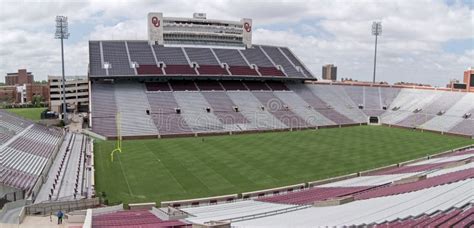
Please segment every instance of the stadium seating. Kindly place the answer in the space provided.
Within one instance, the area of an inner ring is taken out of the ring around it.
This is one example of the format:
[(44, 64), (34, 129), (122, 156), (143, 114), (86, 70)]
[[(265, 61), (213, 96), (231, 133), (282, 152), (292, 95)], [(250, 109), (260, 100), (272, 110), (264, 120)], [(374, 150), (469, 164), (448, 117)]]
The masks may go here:
[(137, 73), (140, 75), (161, 75), (163, 74), (163, 70), (155, 65), (139, 65), (139, 67), (137, 69)]
[(383, 110), (382, 97), (380, 93), (381, 92), (381, 88), (373, 87), (363, 87), (364, 89), (364, 104), (363, 111), (366, 115), (371, 116), (379, 116), (385, 112), (385, 110)]
[(345, 115), (354, 122), (359, 123), (367, 122), (367, 117), (359, 108), (358, 110), (357, 104), (354, 104), (348, 95), (344, 91), (343, 86), (339, 86), (335, 85), (336, 86), (329, 87), (322, 85), (307, 85), (313, 92), (315, 94), (332, 107), (337, 111)]
[(355, 195), (355, 199), (366, 199), (391, 195), (399, 194), (428, 188), (444, 184), (447, 184), (467, 179), (474, 177), (474, 167), (469, 169), (461, 170), (421, 180), (414, 182), (396, 185), (390, 186), (386, 186), (365, 191)]
[(182, 48), (176, 47), (165, 47), (157, 45), (153, 45), (152, 47), (153, 49), (158, 62), (162, 62), (168, 66), (173, 65), (189, 65), (190, 64), (186, 58), (186, 57)]
[[(237, 221), (232, 224), (236, 226), (269, 227), (279, 226), (284, 227), (294, 227), (305, 226), (309, 224), (316, 226), (373, 226), (392, 221), (399, 221), (425, 215), (435, 215), (441, 211), (450, 211), (460, 209), (466, 212), (471, 206), (472, 194), (468, 194), (472, 191), (473, 178), (470, 178), (462, 180), (430, 187), (434, 184), (430, 179), (420, 183), (428, 183), (424, 187), (410, 189), (404, 187), (409, 186), (418, 186), (423, 184), (410, 183), (403, 185), (394, 185), (393, 188), (405, 188), (405, 190), (381, 197), (375, 197), (362, 200), (358, 200), (344, 204), (335, 206), (311, 207), (303, 207), (297, 210), (278, 214), (270, 216), (258, 216), (262, 214), (256, 214), (252, 217), (248, 215), (247, 219), (238, 220), (239, 217), (234, 216), (220, 217), (222, 219), (231, 218)], [(466, 219), (469, 212), (461, 214), (463, 216), (455, 216), (445, 220), (445, 222), (436, 220), (444, 225), (461, 224), (466, 225), (473, 221), (472, 218)], [(369, 194), (373, 192), (385, 191), (393, 187), (391, 186), (382, 186), (369, 189), (365, 189), (358, 192), (361, 194)], [(270, 197), (267, 199), (282, 199), (282, 202), (286, 202), (283, 197), (294, 194), (299, 196), (307, 191), (303, 191)], [(195, 218), (193, 216), (192, 221), (203, 221), (205, 217), (201, 220), (198, 212)], [(343, 196), (344, 194), (343, 188), (339, 188)], [(264, 200), (267, 198), (260, 198), (257, 200)], [(440, 180), (446, 177), (435, 178)], [(233, 205), (227, 205), (229, 209)], [(458, 222), (463, 220), (463, 224)], [(466, 209), (465, 205), (469, 205)], [(222, 214), (226, 214), (223, 210)], [(357, 198), (357, 191), (355, 195)]]
[(209, 103), (213, 113), (215, 114), (222, 124), (247, 124), (250, 122), (239, 112), (234, 108), (238, 108), (227, 95), (225, 92), (202, 92), (202, 94), (208, 103)]
[(174, 92), (175, 91), (196, 91), (198, 90), (196, 86), (195, 82), (191, 81), (181, 81), (175, 80), (169, 82)]
[(269, 88), (274, 91), (289, 91), (288, 87), (283, 83), (278, 81), (267, 81), (266, 83)]
[(189, 126), (196, 132), (217, 131), (221, 131), (225, 128), (217, 117), (213, 112), (207, 112), (205, 108), (212, 107), (206, 100), (201, 93), (197, 92), (175, 91), (173, 94), (178, 104), (181, 109), (181, 115)]
[(115, 96), (115, 90), (113, 84), (97, 83), (91, 83), (91, 91), (90, 95), (92, 104), (91, 114), (92, 118), (92, 129), (93, 131), (105, 136), (112, 136), (116, 135), (117, 131), (116, 126), (116, 118), (117, 110)]
[(193, 132), (184, 120), (181, 115), (176, 113), (176, 108), (179, 108), (179, 106), (176, 101), (176, 100), (171, 92), (159, 92), (157, 93), (147, 93), (147, 98), (150, 105), (151, 111), (151, 117), (160, 135), (175, 134), (185, 134)]
[[(474, 94), (469, 93), (464, 96), (442, 115), (440, 116), (436, 116), (422, 125), (422, 128), (432, 130), (444, 131), (447, 132), (465, 119), (459, 118), (468, 113), (474, 112), (474, 108), (472, 104), (474, 98)], [(468, 124), (466, 126), (474, 126)], [(460, 126), (466, 125), (465, 123)], [(467, 131), (466, 134), (470, 134)], [(457, 130), (454, 130), (453, 133)], [(462, 133), (464, 132), (459, 132)]]
[[(287, 105), (289, 109), (297, 115), (304, 119), (310, 126), (318, 126), (335, 125), (335, 123), (329, 119), (319, 112), (312, 108), (310, 106), (307, 102), (295, 93), (291, 91), (274, 91), (273, 94), (280, 100)], [(266, 83), (271, 87), (272, 87), (270, 83)]]
[(220, 91), (224, 90), (219, 81), (196, 81), (195, 83), (199, 90), (202, 91)]
[(254, 91), (269, 91), (271, 90), (267, 85), (266, 83), (257, 81), (246, 81), (244, 83), (249, 90)]
[(242, 90), (248, 90), (248, 88), (240, 81), (220, 81), (221, 85), (223, 86), (225, 90), (229, 90), (230, 91), (235, 90), (239, 91), (238, 90), (244, 91)]
[(260, 67), (259, 65), (258, 70), (258, 72), (263, 76), (270, 76), (283, 77), (286, 75), (283, 72), (275, 67)]
[(146, 42), (142, 42), (126, 41), (128, 48), (128, 49), (130, 56), (131, 61), (136, 62), (140, 65), (157, 65), (150, 45)]
[(242, 75), (247, 76), (245, 75), (252, 76), (257, 76), (259, 75), (257, 71), (256, 70), (246, 66), (230, 66), (229, 70), (232, 76), (233, 75), (238, 76)]
[(245, 60), (240, 53), (239, 50), (229, 49), (212, 49), (221, 63), (226, 63), (230, 66), (244, 66), (249, 67), (248, 63)]
[(104, 214), (93, 216), (92, 221), (92, 227), (97, 228), (120, 227), (150, 227), (162, 228), (169, 227), (182, 227), (187, 224), (177, 220), (173, 220), (165, 221), (157, 217), (157, 216), (146, 210), (132, 210), (130, 211), (122, 211)]
[(210, 65), (219, 66), (219, 62), (218, 61), (215, 57), (211, 49), (209, 48), (184, 48), (186, 54), (191, 62), (195, 62), (199, 65)]
[(32, 122), (27, 120), (22, 119), (15, 116), (4, 111), (0, 110), (0, 123), (2, 128), (7, 128), (3, 130), (5, 130), (10, 132), (14, 134), (17, 134), (32, 124)]
[[(194, 47), (166, 47), (159, 45), (151, 45), (146, 41), (89, 41), (90, 60), (90, 76), (95, 77), (107, 76), (146, 75), (162, 76), (173, 75), (207, 75), (216, 76), (229, 75), (252, 77), (258, 77), (262, 76), (269, 77), (312, 78), (312, 74), (303, 67), (301, 62), (286, 48), (254, 45), (253, 47), (243, 50)], [(109, 64), (108, 69), (104, 69), (104, 62)], [(228, 70), (223, 67), (224, 62), (228, 66)], [(276, 67), (280, 65), (285, 72)], [(196, 63), (196, 69), (194, 69), (193, 63)], [(257, 67), (250, 67), (253, 65)]]
[(121, 113), (120, 123), (121, 129), (123, 135), (133, 135), (137, 136), (142, 135), (157, 135), (158, 132), (151, 118), (147, 113), (146, 110), (150, 110), (150, 108), (145, 91), (144, 85), (141, 83), (133, 83), (127, 84), (123, 83), (119, 83), (114, 85), (116, 90), (121, 91), (115, 94), (116, 101), (117, 107), (117, 111)]
[(104, 67), (102, 59), (101, 44), (102, 46), (101, 42), (97, 41), (90, 41), (89, 44), (89, 61), (90, 67), (89, 67), (91, 76), (92, 75), (107, 75), (106, 69)]
[(280, 195), (261, 198), (257, 200), (259, 201), (276, 203), (289, 204), (311, 204), (317, 201), (323, 201), (328, 199), (346, 196), (354, 194), (358, 192), (365, 191), (373, 187), (371, 186), (364, 186), (362, 187), (316, 187), (312, 188)]
[(274, 211), (282, 210), (290, 208), (295, 206), (289, 205), (279, 204), (249, 200), (232, 203), (221, 204), (198, 207), (184, 208), (182, 210), (189, 214), (194, 216), (187, 218), (188, 221), (196, 223), (201, 223), (209, 221), (213, 221), (224, 220), (230, 218), (234, 218), (244, 216), (259, 214), (270, 213)]
[(294, 65), (302, 69), (303, 73), (306, 77), (311, 77), (312, 74), (308, 71), (301, 61), (299, 61), (293, 53), (286, 47), (280, 47), (279, 49), (284, 53), (293, 64)]
[(403, 219), (399, 219), (382, 223), (376, 224), (376, 227), (439, 227), (443, 228), (448, 227), (465, 227), (473, 221), (472, 216), (474, 212), (474, 205), (470, 204), (462, 208), (457, 208), (449, 209), (445, 211), (438, 211), (434, 213), (430, 214), (422, 214), (415, 216)]
[(287, 57), (278, 47), (266, 46), (261, 46), (261, 47), (269, 57), (273, 60), (276, 65), (278, 65), (282, 66), (287, 76), (289, 77), (304, 78), (305, 76), (301, 72), (297, 71), (297, 70), (293, 64)]
[(441, 163), (436, 163), (417, 165), (409, 165), (393, 168), (381, 170), (371, 174), (372, 175), (384, 175), (393, 174), (408, 173), (412, 173), (426, 171), (438, 168), (443, 166), (449, 163), (450, 162), (439, 162)]
[[(427, 129), (466, 135), (474, 135), (474, 117), (463, 118), (464, 114), (474, 112), (471, 94), (379, 87), (336, 85), (287, 83), (274, 81), (204, 80), (171, 80), (167, 82), (147, 82), (143, 84), (136, 82), (92, 83), (91, 99), (92, 103), (92, 127), (95, 132), (108, 136), (114, 136), (116, 132), (115, 114), (120, 110), (133, 120), (133, 124), (122, 121), (123, 126), (130, 132), (122, 131), (123, 135), (151, 135), (162, 134), (153, 127), (157, 124), (168, 125), (158, 121), (165, 121), (160, 117), (150, 117), (147, 111), (151, 102), (145, 93), (157, 93), (168, 91), (174, 96), (179, 92), (194, 92), (181, 99), (173, 110), (173, 123), (168, 126), (176, 126), (177, 122), (184, 122), (180, 125), (190, 126), (191, 132), (217, 132), (295, 128), (366, 123), (369, 116), (380, 116), (382, 123), (410, 127), (416, 126)], [(223, 113), (213, 108), (212, 99), (203, 95), (206, 91), (220, 91), (225, 99), (219, 102), (230, 102), (225, 105), (219, 104), (219, 107), (232, 107), (233, 113), (228, 111), (225, 123), (231, 123), (222, 125)], [(193, 127), (203, 115), (212, 119), (210, 127)], [(278, 110), (271, 110), (268, 102), (280, 105)], [(175, 134), (182, 132), (190, 133), (185, 126), (184, 130), (166, 131)], [(199, 105), (189, 103), (194, 99), (200, 100)], [(178, 106), (184, 113), (175, 113)], [(240, 117), (234, 116), (236, 107)], [(1, 137), (5, 140), (10, 136), (5, 134)], [(142, 132), (140, 125), (147, 125)], [(243, 116), (250, 122), (241, 121)], [(361, 111), (358, 103), (364, 107)], [(186, 115), (184, 119), (177, 115)], [(188, 112), (195, 113), (194, 117)], [(413, 113), (418, 108), (419, 112)], [(250, 102), (245, 104), (241, 101)]]
[(171, 91), (171, 90), (170, 86), (168, 82), (148, 82), (147, 84), (146, 82), (146, 87), (147, 91)]
[(248, 129), (261, 129), (259, 130), (268, 129), (274, 129), (289, 128), (279, 120), (266, 109), (261, 110), (263, 105), (251, 92), (245, 91), (228, 91), (227, 93), (231, 100), (238, 106), (240, 111), (250, 122)]
[(110, 64), (110, 68), (108, 69), (109, 75), (119, 76), (122, 75), (135, 75), (134, 71), (129, 60), (128, 52), (127, 47), (125, 42), (112, 41), (110, 42), (102, 42), (103, 57), (104, 61)]
[(0, 110), (0, 119), (4, 125), (1, 126), (9, 132), (15, 132), (15, 134), (9, 134), (7, 139), (0, 146), (0, 156), (2, 161), (0, 164), (1, 177), (0, 175), (0, 183), (12, 187), (28, 191), (33, 187), (48, 161), (59, 145), (63, 134), (62, 130), (54, 128), (49, 128), (35, 124), (31, 122), (12, 115)]
[(350, 119), (346, 116), (340, 113), (332, 107), (311, 91), (310, 87), (305, 85), (289, 84), (290, 88), (302, 98), (316, 111), (320, 113), (328, 119), (337, 124), (349, 124), (356, 123)]
[(474, 136), (474, 119), (470, 118), (472, 119), (463, 120), (460, 122), (455, 126), (449, 130), (450, 133), (454, 133), (464, 135)]
[(229, 74), (226, 69), (220, 66), (212, 65), (199, 65), (199, 67), (197, 69), (200, 75), (227, 75)]
[(417, 108), (422, 108), (421, 112), (411, 114), (402, 120), (396, 123), (396, 125), (408, 127), (414, 127), (419, 126), (435, 117), (439, 112), (445, 111), (449, 109), (458, 101), (465, 95), (465, 93), (445, 92), (438, 92), (438, 98), (434, 100), (429, 104), (425, 106)]
[[(396, 124), (403, 120), (412, 114), (417, 109), (422, 108), (440, 97), (440, 94), (435, 91), (424, 90), (408, 89), (402, 89), (399, 94), (396, 98), (392, 103), (387, 111), (381, 117), (383, 122), (389, 124)], [(398, 110), (391, 110), (396, 107), (398, 107)]]
[(253, 92), (253, 94), (264, 106), (264, 107), (280, 121), (290, 128), (310, 127), (310, 125), (302, 118), (294, 113), (289, 108), (289, 106), (282, 101), (271, 92)]

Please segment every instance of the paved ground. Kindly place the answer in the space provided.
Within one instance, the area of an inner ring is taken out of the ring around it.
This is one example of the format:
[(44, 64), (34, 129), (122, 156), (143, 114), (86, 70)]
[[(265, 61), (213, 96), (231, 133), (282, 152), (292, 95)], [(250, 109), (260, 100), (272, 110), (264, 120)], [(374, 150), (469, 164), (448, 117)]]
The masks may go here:
[(53, 228), (51, 227), (59, 228), (77, 228), (82, 227), (82, 223), (70, 223), (66, 220), (63, 221), (63, 224), (59, 225), (57, 223), (57, 217), (54, 216), (50, 218), (49, 216), (45, 217), (33, 216), (27, 216), (21, 225), (11, 224), (0, 224), (0, 228), (40, 228), (38, 227), (45, 228)]

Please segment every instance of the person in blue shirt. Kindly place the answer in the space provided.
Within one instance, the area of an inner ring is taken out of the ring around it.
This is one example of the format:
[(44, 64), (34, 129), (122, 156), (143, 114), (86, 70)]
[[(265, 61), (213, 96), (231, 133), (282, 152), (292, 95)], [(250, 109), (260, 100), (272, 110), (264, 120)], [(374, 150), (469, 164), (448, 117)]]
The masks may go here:
[(60, 209), (57, 213), (58, 220), (58, 224), (62, 224), (62, 222), (64, 214)]

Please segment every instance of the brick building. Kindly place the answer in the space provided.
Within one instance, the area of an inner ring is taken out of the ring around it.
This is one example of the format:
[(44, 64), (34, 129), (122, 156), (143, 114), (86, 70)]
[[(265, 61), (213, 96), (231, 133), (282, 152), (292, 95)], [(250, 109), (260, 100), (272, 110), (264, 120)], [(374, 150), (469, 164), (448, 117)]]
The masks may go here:
[(46, 102), (49, 100), (49, 88), (48, 84), (26, 84), (26, 97), (25, 95), (26, 102), (30, 102), (33, 100), (33, 96), (38, 95), (42, 96), (43, 97), (43, 101)]
[(5, 77), (5, 81), (6, 85), (10, 85), (12, 86), (16, 85), (31, 84), (34, 82), (34, 77), (32, 73), (27, 71), (26, 69), (19, 69), (17, 73), (7, 73), (7, 75)]
[(12, 103), (16, 103), (20, 102), (20, 98), (18, 92), (17, 94), (16, 86), (0, 86), (0, 104), (1, 102)]
[(35, 95), (43, 96), (43, 101), (47, 102), (49, 99), (49, 88), (48, 84), (39, 84), (35, 83), (33, 74), (25, 69), (19, 69), (17, 73), (8, 73), (5, 77), (5, 82), (6, 86), (0, 87), (0, 102), (15, 103), (27, 103), (32, 102)]
[(466, 85), (467, 91), (470, 92), (474, 92), (474, 68), (472, 67), (469, 68), (469, 69), (464, 72), (464, 82)]

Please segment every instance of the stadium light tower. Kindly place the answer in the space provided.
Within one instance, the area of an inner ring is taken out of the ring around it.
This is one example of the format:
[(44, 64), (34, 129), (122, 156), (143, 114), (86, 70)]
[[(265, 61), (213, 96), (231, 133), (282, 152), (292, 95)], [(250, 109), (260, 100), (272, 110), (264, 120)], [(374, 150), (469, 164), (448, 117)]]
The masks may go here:
[(63, 121), (67, 121), (66, 101), (65, 88), (65, 76), (64, 59), (64, 55), (63, 40), (68, 38), (70, 34), (68, 32), (68, 20), (66, 16), (56, 16), (56, 26), (55, 39), (60, 39), (61, 41), (61, 49), (62, 69), (62, 84), (63, 90), (62, 88), (63, 96)]
[(375, 37), (375, 46), (374, 61), (373, 78), (373, 82), (375, 85), (376, 71), (376, 66), (377, 48), (377, 41), (378, 36), (382, 34), (382, 26), (381, 22), (373, 22), (372, 27), (372, 35), (376, 36)]

